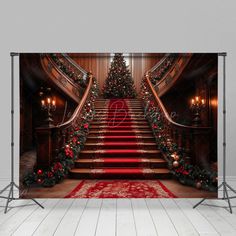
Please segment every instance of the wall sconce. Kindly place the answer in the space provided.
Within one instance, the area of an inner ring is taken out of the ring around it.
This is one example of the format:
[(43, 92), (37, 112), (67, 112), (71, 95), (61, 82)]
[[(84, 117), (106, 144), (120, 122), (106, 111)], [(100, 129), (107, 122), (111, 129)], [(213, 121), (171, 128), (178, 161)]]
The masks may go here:
[(200, 96), (195, 96), (195, 97), (191, 99), (191, 103), (190, 108), (193, 113), (194, 118), (193, 119), (193, 125), (195, 126), (199, 126), (201, 123), (201, 119), (200, 114), (201, 116), (201, 112), (205, 107), (206, 103), (205, 99), (201, 99)]
[(41, 109), (47, 113), (47, 117), (45, 121), (48, 127), (54, 126), (53, 125), (53, 120), (52, 111), (53, 113), (56, 109), (56, 103), (55, 99), (51, 98), (53, 97), (49, 95), (50, 96), (47, 96), (43, 99), (41, 101)]

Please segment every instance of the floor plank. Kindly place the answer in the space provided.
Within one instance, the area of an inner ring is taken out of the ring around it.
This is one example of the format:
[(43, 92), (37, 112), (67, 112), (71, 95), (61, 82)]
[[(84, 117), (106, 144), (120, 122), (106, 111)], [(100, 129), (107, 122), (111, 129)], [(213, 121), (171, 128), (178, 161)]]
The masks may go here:
[(93, 236), (95, 235), (98, 219), (101, 208), (102, 203), (102, 199), (89, 199), (82, 217), (78, 225), (75, 235), (80, 236), (84, 235), (89, 236)]
[(157, 232), (151, 215), (147, 207), (146, 203), (144, 199), (132, 199), (131, 201), (134, 214), (134, 218), (137, 232), (137, 235), (141, 235), (157, 236)]
[(32, 235), (37, 236), (52, 236), (55, 231), (58, 225), (61, 221), (61, 220), (64, 216), (67, 210), (71, 205), (73, 203), (74, 199), (61, 199), (56, 208), (53, 208), (49, 215), (43, 219), (42, 223), (41, 223)]
[[(173, 223), (166, 212), (166, 211), (162, 205), (159, 200), (155, 199), (146, 199), (147, 206), (153, 219), (157, 232), (158, 236), (167, 236), (165, 235), (177, 236), (178, 234), (173, 224)], [(165, 226), (169, 225), (168, 226), (168, 227)]]
[(1, 225), (0, 231), (0, 235), (12, 235), (19, 226), (27, 219), (31, 216), (33, 212), (39, 208), (39, 206), (31, 203), (26, 207), (21, 207), (19, 211), (16, 211), (16, 214), (13, 215)]
[[(200, 212), (202, 216), (206, 218), (212, 225), (220, 235), (229, 236), (235, 236), (236, 234), (236, 230), (222, 217), (217, 214), (216, 215), (215, 209), (212, 209), (211, 207), (204, 205), (199, 205), (195, 210)], [(186, 201), (188, 201), (193, 205), (199, 201), (200, 200), (190, 199), (186, 199)], [(209, 203), (207, 200), (206, 203)]]
[(24, 208), (24, 206), (33, 203), (29, 200), (16, 200), (18, 201), (14, 201), (10, 203), (10, 208), (8, 210), (7, 214), (4, 214), (4, 210), (5, 206), (2, 207), (2, 212), (0, 214), (1, 214), (0, 221), (0, 228), (2, 224), (3, 224), (13, 216), (19, 211), (23, 209), (21, 208)]
[(88, 199), (75, 199), (75, 200), (63, 218), (59, 225), (54, 234), (55, 236), (66, 235), (74, 235), (75, 232), (80, 221), (88, 201)]
[(96, 233), (96, 236), (115, 236), (116, 234), (116, 203), (117, 205), (116, 199), (103, 199), (100, 215), (98, 222)]
[(23, 236), (28, 236), (32, 235), (37, 228), (44, 219), (50, 214), (53, 209), (57, 207), (57, 206), (60, 201), (59, 199), (48, 199), (44, 202), (43, 203), (43, 207), (44, 205), (45, 209), (37, 208), (37, 210), (32, 213), (30, 217), (25, 220), (16, 230), (13, 234), (15, 236), (20, 236), (25, 235)]
[(177, 204), (184, 214), (191, 222), (195, 229), (197, 229), (197, 230), (200, 235), (208, 236), (209, 235), (219, 235), (219, 234), (215, 229), (199, 212), (192, 208), (192, 205), (185, 200), (187, 199), (175, 199), (176, 204)]
[(188, 218), (181, 212), (179, 208), (176, 204), (173, 199), (160, 199), (161, 202), (165, 209), (166, 209), (167, 213), (171, 219), (171, 220), (175, 226), (176, 229), (179, 235), (183, 236), (187, 235), (185, 236), (199, 235), (199, 234), (194, 227)]
[(136, 236), (136, 229), (133, 212), (132, 209), (131, 200), (129, 199), (117, 199), (117, 236)]
[[(193, 204), (197, 203), (200, 199), (88, 199), (40, 199), (39, 202), (43, 202), (45, 209), (40, 208), (29, 200), (24, 199), (19, 201), (14, 201), (10, 204), (15, 207), (10, 209), (7, 215), (0, 211), (0, 235), (9, 236), (51, 235), (62, 236), (66, 235), (107, 236), (137, 236), (156, 235), (160, 236), (191, 235), (198, 235), (211, 236), (218, 235), (229, 236), (236, 235), (236, 199), (231, 200), (234, 212), (231, 214), (223, 207), (228, 205), (225, 201), (207, 200), (206, 204), (213, 204), (218, 206), (201, 205), (195, 209), (192, 209)], [(22, 207), (21, 205), (28, 205)]]
[(234, 206), (235, 206), (231, 200), (231, 203), (233, 207), (233, 214), (229, 214), (228, 209), (224, 208), (229, 206), (228, 205), (226, 201), (212, 200), (208, 200), (209, 204), (215, 205), (213, 208), (213, 206), (211, 207), (218, 215), (222, 217), (236, 230), (236, 210)]

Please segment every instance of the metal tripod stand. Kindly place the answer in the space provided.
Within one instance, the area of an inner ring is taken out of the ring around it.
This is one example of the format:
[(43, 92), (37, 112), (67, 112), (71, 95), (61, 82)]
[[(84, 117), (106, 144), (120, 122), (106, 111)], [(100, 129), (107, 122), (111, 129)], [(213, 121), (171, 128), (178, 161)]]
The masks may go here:
[[(226, 67), (226, 59), (227, 53), (225, 52), (223, 53), (218, 53), (218, 56), (223, 56), (223, 179), (222, 183), (218, 186), (217, 190), (223, 189), (223, 197), (221, 198), (217, 198), (217, 200), (227, 200), (230, 213), (232, 214), (232, 208), (231, 204), (230, 199), (235, 198), (236, 198), (236, 196), (230, 197), (228, 191), (230, 190), (234, 193), (236, 194), (236, 190), (233, 189), (226, 181)], [(204, 198), (203, 199), (193, 206), (194, 209), (206, 200), (208, 199)]]
[[(10, 53), (11, 59), (11, 181), (4, 189), (0, 191), (0, 198), (4, 198), (7, 199), (4, 213), (7, 213), (9, 207), (9, 203), (14, 200), (22, 200), (18, 197), (14, 197), (14, 189), (15, 187), (18, 191), (19, 190), (19, 186), (14, 182), (14, 56), (19, 56), (19, 53)], [(44, 208), (39, 202), (32, 198), (30, 199), (42, 208)], [(9, 191), (7, 197), (3, 196), (1, 196), (2, 193), (8, 190), (9, 188)]]

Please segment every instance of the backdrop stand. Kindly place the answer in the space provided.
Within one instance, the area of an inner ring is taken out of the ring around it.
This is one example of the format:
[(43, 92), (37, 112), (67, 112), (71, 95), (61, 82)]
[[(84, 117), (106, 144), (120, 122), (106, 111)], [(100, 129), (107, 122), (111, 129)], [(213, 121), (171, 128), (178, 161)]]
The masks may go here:
[[(7, 211), (9, 207), (9, 203), (14, 200), (22, 200), (18, 197), (14, 197), (14, 189), (15, 187), (18, 191), (20, 190), (18, 185), (14, 182), (14, 56), (19, 56), (19, 53), (10, 53), (11, 59), (11, 181), (1, 192), (0, 190), (0, 198), (4, 198), (7, 199), (4, 213), (7, 213)], [(44, 208), (39, 202), (32, 198), (31, 199), (31, 200), (42, 208)], [(9, 192), (7, 197), (1, 195), (4, 192), (9, 189)]]
[[(222, 198), (218, 198), (215, 200), (227, 200), (230, 213), (232, 214), (232, 209), (230, 199), (235, 198), (236, 198), (236, 196), (232, 196), (232, 197), (229, 196), (229, 192), (230, 190), (234, 193), (236, 194), (236, 190), (233, 189), (226, 181), (226, 59), (227, 53), (225, 52), (221, 53), (218, 53), (218, 56), (223, 56), (223, 180), (221, 184), (217, 187), (217, 190), (223, 189), (223, 196)], [(204, 198), (200, 201), (195, 205), (192, 207), (195, 208), (204, 202), (208, 198)], [(214, 206), (216, 205), (212, 205), (210, 206)]]

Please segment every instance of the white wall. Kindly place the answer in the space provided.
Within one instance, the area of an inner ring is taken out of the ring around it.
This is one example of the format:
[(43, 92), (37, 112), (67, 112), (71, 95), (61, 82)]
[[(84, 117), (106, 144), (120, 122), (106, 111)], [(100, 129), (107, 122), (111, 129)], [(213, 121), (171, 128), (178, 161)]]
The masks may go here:
[[(10, 60), (9, 52), (13, 51), (18, 52), (50, 52), (54, 51), (69, 52), (114, 52), (118, 51), (125, 52), (215, 52), (224, 51), (228, 52), (227, 61), (227, 137), (228, 150), (227, 154), (228, 162), (228, 170), (227, 175), (233, 179), (236, 175), (236, 143), (236, 111), (235, 98), (236, 80), (235, 76), (236, 60), (236, 27), (235, 0), (224, 1), (220, 0), (201, 0), (197, 1), (183, 0), (174, 1), (166, 0), (160, 1), (154, 0), (138, 1), (116, 0), (82, 1), (50, 1), (46, 0), (36, 1), (29, 0), (13, 1), (2, 0), (0, 8), (0, 77), (1, 81), (0, 94), (1, 121), (0, 126), (1, 137), (0, 152), (0, 188), (7, 183), (10, 176)], [(222, 132), (219, 132), (219, 159), (221, 159)], [(222, 124), (222, 118), (220, 114), (219, 123)], [(16, 100), (16, 109), (18, 110), (18, 100)], [(18, 155), (18, 148), (16, 148), (16, 160)], [(16, 123), (18, 128), (18, 119)], [(18, 166), (18, 160), (15, 165)]]

